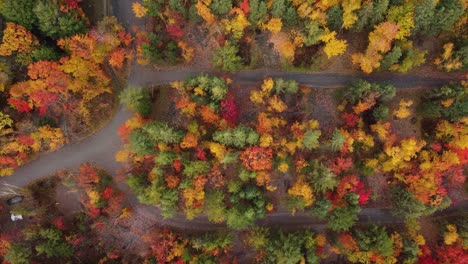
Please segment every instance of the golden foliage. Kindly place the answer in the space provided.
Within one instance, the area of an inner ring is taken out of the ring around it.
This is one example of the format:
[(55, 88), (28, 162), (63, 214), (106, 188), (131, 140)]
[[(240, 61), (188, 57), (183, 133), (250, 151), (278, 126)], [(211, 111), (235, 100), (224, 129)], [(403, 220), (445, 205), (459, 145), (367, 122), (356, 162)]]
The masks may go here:
[(250, 25), (250, 24), (243, 12), (237, 12), (237, 14), (234, 18), (230, 20), (226, 19), (223, 19), (222, 22), (224, 26), (226, 31), (232, 33), (234, 39), (238, 40), (241, 39), (244, 33), (244, 29)]
[(141, 18), (145, 16), (146, 16), (148, 10), (144, 6), (137, 2), (133, 2), (135, 3), (132, 3), (132, 10), (136, 18)]
[(326, 30), (325, 34), (320, 37), (321, 40), (326, 43), (324, 50), (328, 58), (339, 55), (343, 54), (346, 50), (347, 46), (347, 41), (345, 40), (340, 40), (336, 39), (336, 33), (335, 31), (331, 31), (327, 28), (324, 30)]
[(347, 29), (351, 28), (357, 20), (358, 18), (357, 14), (354, 11), (358, 10), (361, 6), (361, 0), (343, 0), (342, 4), (343, 10), (343, 26), (346, 30)]
[(227, 151), (225, 146), (219, 143), (212, 142), (208, 142), (207, 145), (210, 150), (210, 151), (215, 157), (219, 161), (221, 161), (224, 157)]
[(454, 44), (450, 42), (445, 44), (444, 44), (443, 48), (444, 50), (440, 57), (435, 59), (434, 64), (439, 68), (437, 69), (442, 69), (448, 72), (460, 69), (463, 65), (463, 64), (460, 57), (458, 56), (454, 56), (453, 52)]
[(269, 105), (268, 110), (273, 111), (280, 113), (287, 109), (287, 105), (276, 95), (275, 95), (268, 101)]
[(451, 224), (450, 224), (446, 226), (447, 232), (444, 233), (444, 243), (447, 245), (451, 245), (455, 243), (458, 240), (459, 236), (457, 232), (457, 228), (455, 225)]
[(366, 53), (356, 53), (352, 55), (352, 60), (353, 64), (358, 64), (363, 72), (367, 73), (371, 73), (376, 68), (380, 67), (380, 61), (383, 57), (381, 53), (385, 53), (391, 49), (391, 45), (394, 39), (396, 39), (399, 27), (395, 23), (388, 21), (381, 23), (375, 27), (374, 31), (369, 34), (369, 44), (365, 52)]
[(27, 29), (20, 25), (14, 23), (8, 22), (3, 32), (3, 37), (2, 42), (0, 46), (0, 56), (9, 56), (13, 54), (13, 52), (28, 53), (32, 51), (33, 47), (39, 45), (38, 41)]
[(193, 58), (194, 54), (194, 48), (190, 47), (189, 47), (187, 43), (182, 41), (178, 41), (178, 47), (181, 48), (182, 52), (182, 57), (184, 58), (185, 62), (191, 62)]
[(401, 100), (399, 104), (399, 109), (398, 109), (393, 113), (396, 118), (402, 119), (407, 118), (411, 113), (409, 109), (407, 108), (410, 107), (413, 103), (413, 101), (411, 100)]
[(283, 24), (281, 18), (271, 18), (268, 22), (268, 23), (263, 25), (263, 30), (268, 30), (272, 32), (272, 33), (276, 33), (280, 32)]
[(198, 15), (203, 18), (204, 21), (209, 25), (213, 24), (216, 20), (216, 18), (211, 12), (208, 6), (205, 4), (200, 0), (198, 0), (195, 6), (197, 10)]
[(315, 197), (312, 189), (307, 183), (304, 178), (304, 176), (299, 176), (295, 183), (294, 184), (289, 190), (288, 188), (288, 194), (290, 195), (297, 196), (301, 196), (303, 197), (305, 206), (310, 206), (314, 203), (315, 199)]
[(391, 131), (390, 130), (390, 122), (381, 123), (383, 122), (379, 120), (376, 124), (370, 126), (371, 130), (377, 134), (380, 140), (384, 141), (387, 139), (388, 135)]

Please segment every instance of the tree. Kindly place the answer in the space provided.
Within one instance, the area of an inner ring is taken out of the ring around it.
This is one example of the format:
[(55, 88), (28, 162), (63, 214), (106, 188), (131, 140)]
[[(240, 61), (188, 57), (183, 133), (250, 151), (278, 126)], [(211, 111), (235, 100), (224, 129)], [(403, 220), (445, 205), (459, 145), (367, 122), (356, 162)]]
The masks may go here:
[(205, 204), (205, 211), (207, 215), (209, 221), (216, 223), (219, 223), (225, 220), (226, 216), (225, 217), (226, 211), (226, 207), (224, 203), (224, 194), (221, 192), (217, 190), (213, 191), (210, 191), (206, 193)]
[(37, 2), (33, 9), (34, 13), (37, 18), (37, 24), (42, 33), (54, 39), (57, 39), (63, 37), (68, 37), (77, 34), (84, 33), (86, 30), (86, 22), (80, 16), (76, 10), (70, 10), (65, 13), (60, 10), (58, 4), (54, 2), (47, 0), (37, 0)]
[(357, 21), (358, 17), (354, 11), (358, 10), (361, 6), (361, 0), (345, 0), (342, 2), (343, 14), (343, 26), (346, 30), (352, 27), (356, 21)]
[(6, 23), (6, 27), (3, 32), (2, 42), (0, 46), (0, 56), (9, 56), (13, 54), (13, 52), (24, 53), (28, 54), (32, 52), (33, 48), (38, 45), (38, 41), (27, 29), (20, 25), (13, 23)]
[(55, 257), (66, 258), (73, 256), (73, 251), (71, 245), (67, 244), (63, 237), (63, 235), (61, 231), (55, 228), (48, 228), (46, 229), (41, 229), (39, 232), (38, 238), (41, 242), (35, 247), (38, 255), (45, 254), (49, 258)]
[(373, 2), (373, 6), (372, 15), (370, 16), (367, 28), (372, 28), (376, 25), (384, 21), (387, 14), (387, 10), (389, 6), (389, 0), (374, 0)]
[(264, 30), (268, 30), (272, 32), (272, 33), (276, 33), (280, 32), (283, 25), (281, 18), (271, 18), (264, 26)]
[(436, 211), (438, 209), (437, 207), (427, 206), (415, 198), (413, 194), (403, 187), (397, 186), (393, 187), (391, 191), (393, 207), (393, 215), (407, 219), (414, 219), (418, 218), (422, 216), (429, 215)]
[(362, 53), (356, 53), (352, 55), (353, 64), (358, 64), (363, 72), (367, 73), (371, 73), (376, 68), (380, 67), (380, 61), (383, 57), (382, 58), (382, 54), (390, 50), (393, 40), (396, 39), (399, 27), (399, 26), (389, 21), (382, 23), (375, 27), (374, 31), (369, 34), (369, 44), (364, 54)]
[(317, 44), (321, 39), (322, 36), (325, 32), (316, 21), (311, 20), (311, 21), (306, 22), (304, 29), (304, 45), (309, 46)]
[(152, 109), (152, 105), (150, 95), (148, 89), (143, 88), (139, 87), (130, 86), (122, 91), (119, 96), (121, 102), (125, 105), (127, 109), (137, 112), (143, 116), (147, 116), (151, 113)]
[(357, 229), (353, 230), (356, 240), (359, 246), (360, 250), (365, 251), (374, 251), (385, 257), (393, 256), (393, 242), (392, 238), (388, 235), (385, 227), (383, 226), (380, 227), (376, 225), (372, 225), (364, 229)]
[(328, 10), (328, 15), (327, 24), (330, 29), (335, 31), (339, 31), (342, 28), (343, 24), (343, 12), (340, 6), (339, 5), (335, 5)]
[(210, 10), (211, 8), (212, 13), (218, 16), (223, 16), (227, 14), (232, 8), (232, 0), (212, 0), (209, 6)]
[(403, 39), (409, 37), (411, 34), (411, 30), (414, 26), (414, 5), (411, 3), (406, 3), (402, 5), (394, 6), (389, 8), (387, 17), (389, 21), (393, 22), (398, 25), (398, 32), (395, 39)]
[(365, 2), (357, 12), (358, 19), (357, 20), (354, 24), (352, 28), (352, 31), (357, 32), (361, 32), (370, 22), (370, 20), (373, 16), (374, 3), (372, 2)]
[(286, 233), (280, 230), (278, 237), (270, 240), (266, 247), (267, 252), (266, 257), (269, 263), (280, 263), (291, 264), (300, 263), (301, 258), (303, 258), (303, 253), (301, 252), (303, 248), (303, 244), (306, 243), (306, 239), (307, 235), (311, 236), (313, 234), (303, 234), (298, 232)]
[(338, 151), (342, 149), (344, 145), (346, 139), (345, 137), (339, 130), (335, 129), (333, 132), (331, 140), (331, 149), (334, 151)]
[(430, 28), (423, 32), (428, 35), (438, 35), (440, 32), (450, 30), (450, 29), (465, 11), (466, 5), (464, 5), (462, 1), (456, 0), (446, 0), (444, 1), (439, 1), (435, 9)]
[(409, 70), (422, 64), (426, 61), (425, 55), (429, 52), (426, 50), (420, 50), (416, 48), (412, 48), (412, 44), (411, 42), (411, 46), (406, 52), (405, 57), (401, 63), (397, 68), (399, 72), (405, 73), (409, 71)]
[(238, 55), (238, 47), (234, 44), (229, 43), (231, 42), (226, 42), (225, 45), (216, 50), (213, 56), (213, 63), (215, 67), (220, 68), (225, 71), (236, 71), (242, 68), (242, 60)]
[(327, 223), (328, 228), (329, 228), (333, 231), (346, 231), (350, 229), (358, 219), (357, 215), (359, 211), (359, 210), (353, 207), (341, 207), (333, 210), (330, 214)]
[(7, 20), (12, 21), (21, 25), (25, 27), (26, 29), (31, 30), (36, 22), (36, 17), (33, 11), (33, 9), (36, 3), (36, 0), (5, 0), (1, 2), (0, 8), (0, 12)]
[(244, 13), (242, 12), (237, 12), (237, 13), (233, 18), (229, 20), (227, 19), (223, 19), (222, 22), (223, 22), (225, 31), (231, 33), (233, 38), (237, 41), (237, 40), (241, 39), (244, 33), (244, 29), (250, 25)]
[(377, 105), (379, 106), (375, 107), (372, 113), (373, 116), (377, 121), (386, 119), (389, 113), (389, 109), (387, 106), (383, 105)]
[(328, 58), (339, 55), (343, 54), (346, 50), (347, 46), (347, 41), (345, 40), (340, 40), (336, 39), (336, 32), (334, 31), (330, 32), (327, 28), (325, 34), (321, 36), (321, 38), (320, 39), (326, 43), (324, 50)]
[(346, 231), (350, 229), (358, 219), (358, 214), (360, 210), (360, 208), (356, 206), (350, 205), (346, 206), (348, 207), (340, 207), (333, 210), (330, 214), (327, 223), (328, 228), (329, 228), (333, 231)]
[(414, 28), (411, 30), (415, 33), (420, 33), (427, 34), (427, 30), (431, 27), (431, 24), (434, 18), (434, 13), (436, 5), (436, 0), (421, 0), (415, 5), (414, 14)]
[(19, 244), (13, 244), (9, 249), (6, 255), (5, 256), (5, 260), (13, 264), (29, 264), (32, 253), (30, 248)]
[(383, 59), (380, 64), (380, 70), (388, 70), (392, 67), (391, 66), (398, 63), (403, 54), (401, 49), (400, 46), (396, 45), (395, 45), (390, 52), (387, 53), (383, 58)]
[(132, 10), (136, 18), (141, 18), (147, 15), (148, 9), (141, 4), (137, 2), (133, 2), (135, 3), (132, 3)]
[(255, 27), (259, 25), (265, 21), (265, 19), (267, 12), (267, 5), (265, 1), (261, 0), (250, 0), (249, 7), (250, 10), (248, 18), (249, 21), (252, 26)]
[(268, 171), (272, 169), (272, 149), (268, 148), (263, 148), (255, 146), (246, 148), (241, 154), (240, 158), (244, 167), (251, 171), (261, 171), (266, 170)]
[(311, 171), (305, 175), (312, 185), (315, 192), (324, 194), (329, 191), (332, 191), (338, 184), (337, 176), (328, 168), (324, 165), (315, 160), (311, 165)]
[(212, 14), (208, 6), (200, 0), (198, 0), (195, 6), (197, 11), (198, 15), (204, 19), (208, 26), (212, 24), (216, 21), (216, 17)]

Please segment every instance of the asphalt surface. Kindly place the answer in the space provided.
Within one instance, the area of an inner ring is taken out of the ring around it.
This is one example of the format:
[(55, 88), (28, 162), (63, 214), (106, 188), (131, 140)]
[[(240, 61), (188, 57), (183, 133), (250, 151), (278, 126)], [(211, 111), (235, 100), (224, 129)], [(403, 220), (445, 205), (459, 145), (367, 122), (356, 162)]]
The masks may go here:
[[(34, 181), (51, 174), (60, 169), (75, 169), (84, 162), (94, 162), (114, 175), (121, 166), (115, 160), (115, 154), (122, 146), (120, 139), (116, 133), (119, 126), (132, 115), (121, 107), (117, 111), (108, 124), (95, 134), (78, 143), (69, 144), (54, 152), (46, 154), (16, 170), (12, 176), (1, 178), (0, 183), (6, 183), (18, 186), (24, 186)], [(249, 83), (261, 81), (266, 76), (279, 77), (296, 80), (301, 84), (319, 88), (332, 88), (345, 85), (358, 78), (362, 78), (372, 81), (386, 82), (394, 85), (398, 88), (427, 87), (436, 87), (451, 81), (458, 81), (467, 76), (442, 74), (427, 76), (411, 74), (376, 74), (368, 76), (360, 75), (348, 75), (326, 72), (304, 73), (288, 72), (266, 69), (239, 71), (229, 77), (240, 83)], [(218, 73), (207, 69), (176, 68), (172, 69), (156, 70), (152, 67), (133, 64), (129, 78), (129, 85), (151, 86), (184, 79), (188, 76), (201, 73)], [(126, 194), (135, 211), (149, 218), (159, 225), (190, 229), (205, 230), (224, 228), (224, 224), (212, 224), (203, 215), (191, 221), (186, 220), (184, 215), (178, 214), (174, 218), (166, 220), (161, 217), (156, 207), (140, 205), (128, 188), (121, 182), (119, 185)], [(259, 225), (288, 227), (311, 226), (318, 228), (323, 228), (325, 223), (306, 214), (299, 213), (293, 216), (286, 212), (276, 212), (259, 221)], [(370, 208), (364, 208), (359, 215), (361, 223), (399, 223), (404, 220), (393, 217), (388, 209)], [(112, 0), (113, 12), (127, 29), (134, 25), (143, 25), (142, 20), (136, 19), (131, 12), (131, 1)], [(468, 212), (468, 201), (464, 201), (450, 211), (460, 209)]]

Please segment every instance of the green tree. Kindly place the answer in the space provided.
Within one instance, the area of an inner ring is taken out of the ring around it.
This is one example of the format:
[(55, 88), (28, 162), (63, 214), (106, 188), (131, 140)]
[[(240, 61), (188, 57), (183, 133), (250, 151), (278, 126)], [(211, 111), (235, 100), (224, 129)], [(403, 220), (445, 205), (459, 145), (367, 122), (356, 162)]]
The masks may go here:
[(183, 131), (174, 129), (164, 122), (155, 121), (145, 124), (142, 128), (149, 136), (155, 144), (153, 146), (159, 143), (170, 144), (179, 144), (182, 139), (185, 133)]
[(335, 129), (332, 135), (330, 146), (333, 151), (338, 151), (342, 149), (346, 139), (345, 137), (339, 130)]
[(302, 141), (302, 145), (305, 149), (310, 150), (317, 148), (319, 146), (319, 142), (318, 140), (321, 134), (321, 131), (319, 130), (312, 130), (308, 129), (304, 134), (303, 140)]
[(250, 23), (253, 27), (257, 27), (259, 23), (265, 22), (266, 17), (267, 13), (267, 5), (266, 1), (260, 0), (251, 0), (249, 3), (250, 10), (249, 14), (248, 19)]
[(306, 22), (304, 30), (304, 45), (306, 46), (310, 46), (318, 43), (319, 42), (321, 37), (324, 33), (325, 32), (320, 26), (317, 22), (311, 20), (307, 22)]
[(367, 26), (368, 29), (371, 29), (376, 25), (384, 21), (386, 16), (389, 5), (389, 0), (377, 0), (373, 1), (373, 10), (372, 15), (369, 19), (369, 22)]
[(438, 2), (438, 3), (435, 9), (434, 14), (430, 28), (426, 31), (424, 33), (428, 35), (437, 35), (441, 32), (450, 30), (457, 20), (464, 14), (465, 10), (465, 6), (462, 1), (458, 0), (442, 0)]
[(347, 206), (334, 209), (330, 214), (327, 222), (327, 226), (333, 231), (347, 231), (355, 224), (358, 219), (358, 214), (361, 210), (358, 200), (359, 196), (354, 193), (347, 193), (344, 198), (347, 204)]
[(395, 45), (392, 49), (391, 51), (386, 54), (381, 62), (380, 66), (380, 70), (389, 70), (391, 66), (398, 63), (400, 58), (401, 58), (403, 53), (399, 45)]
[(377, 120), (383, 120), (388, 117), (389, 112), (389, 108), (387, 106), (383, 105), (379, 105), (374, 108), (372, 113), (374, 118)]
[(370, 20), (373, 16), (374, 3), (372, 2), (365, 2), (357, 12), (358, 18), (356, 22), (354, 24), (352, 28), (352, 31), (356, 32), (360, 32), (365, 28), (367, 28), (370, 23)]
[(45, 254), (49, 258), (55, 257), (66, 258), (73, 256), (73, 250), (70, 244), (67, 244), (65, 240), (61, 231), (55, 228), (48, 228), (46, 229), (41, 229), (39, 232), (39, 238), (40, 242), (36, 245), (35, 249), (38, 255)]
[(243, 126), (245, 125), (241, 125), (235, 128), (231, 128), (220, 131), (215, 131), (213, 134), (213, 140), (220, 143), (230, 146), (234, 146), (239, 148), (243, 148), (247, 145), (255, 145), (258, 141), (259, 135), (256, 131), (249, 127)]
[(376, 225), (372, 225), (364, 229), (357, 229), (353, 230), (355, 237), (360, 249), (364, 251), (374, 251), (385, 257), (393, 256), (393, 240), (388, 234), (384, 226), (380, 227)]
[(272, 2), (271, 8), (271, 12), (272, 17), (281, 18), (282, 18), (284, 13), (285, 13), (287, 7), (286, 5), (286, 1), (284, 0), (276, 0)]
[(218, 190), (214, 190), (206, 193), (205, 202), (204, 207), (205, 205), (205, 213), (207, 214), (208, 220), (215, 223), (219, 223), (224, 221), (225, 219), (226, 207), (224, 203), (224, 194)]
[(136, 129), (130, 134), (129, 139), (129, 149), (133, 152), (140, 155), (148, 154), (152, 154), (154, 153), (154, 149), (155, 143), (152, 139), (149, 134), (142, 129)]
[(327, 24), (330, 29), (335, 31), (339, 31), (342, 28), (343, 24), (343, 12), (340, 6), (341, 5), (335, 5), (329, 9), (328, 12)]
[(312, 185), (315, 192), (324, 194), (328, 191), (332, 190), (338, 185), (338, 181), (336, 175), (328, 168), (320, 162), (315, 160), (310, 164), (310, 172), (306, 173), (306, 176), (308, 180)]
[(34, 62), (40, 61), (43, 60), (57, 61), (58, 60), (62, 57), (60, 53), (53, 47), (42, 44), (39, 48), (33, 50), (31, 55)]
[(34, 0), (4, 0), (0, 2), (0, 12), (8, 21), (12, 21), (23, 26), (29, 30), (31, 30), (35, 24), (37, 20), (35, 15), (33, 11), (34, 5), (35, 7), (36, 1)]
[[(455, 122), (461, 118), (468, 115), (468, 98), (466, 88), (461, 84), (448, 84), (434, 89), (424, 96), (422, 107), (422, 113), (425, 117), (432, 118), (443, 118)], [(448, 107), (442, 106), (441, 101), (448, 99), (454, 99), (453, 103)]]
[(443, 0), (439, 1), (433, 0), (422, 0), (416, 5), (414, 18), (415, 22), (415, 28), (412, 30), (416, 33), (420, 33), (426, 35), (437, 35), (444, 31), (450, 30), (450, 29), (465, 11), (465, 7), (462, 1), (456, 0)]
[(122, 91), (119, 96), (121, 103), (125, 105), (128, 110), (134, 111), (145, 117), (150, 115), (152, 110), (152, 104), (150, 95), (148, 89), (140, 87), (130, 86)]
[(316, 201), (312, 209), (311, 210), (312, 215), (313, 215), (319, 218), (320, 219), (324, 219), (328, 213), (331, 207), (331, 202), (327, 199), (321, 199)]
[(416, 48), (410, 48), (405, 52), (405, 56), (403, 60), (399, 66), (398, 67), (398, 71), (404, 73), (406, 73), (413, 68), (418, 66), (422, 64), (426, 61), (425, 55), (429, 52), (426, 50), (420, 50)]
[(213, 0), (210, 4), (209, 8), (210, 8), (213, 14), (220, 16), (226, 15), (232, 8), (232, 0)]
[(431, 214), (438, 210), (444, 209), (450, 205), (450, 200), (447, 198), (443, 198), (447, 201), (443, 201), (439, 207), (427, 206), (422, 203), (415, 198), (413, 194), (403, 187), (399, 186), (392, 188), (391, 193), (393, 207), (393, 212), (392, 212), (395, 216), (400, 217), (407, 219), (414, 219)]
[(415, 7), (414, 14), (414, 21), (415, 27), (413, 28), (413, 32), (416, 33), (422, 33), (426, 34), (428, 29), (431, 27), (431, 24), (434, 18), (434, 13), (436, 5), (436, 0), (419, 0), (416, 5)]
[(7, 253), (4, 257), (6, 261), (7, 261), (12, 264), (29, 264), (32, 253), (30, 248), (19, 244), (12, 244)]
[(236, 71), (242, 68), (242, 60), (238, 55), (239, 51), (237, 46), (229, 42), (226, 42), (225, 45), (216, 50), (213, 56), (213, 62), (214, 66), (221, 69), (225, 71)]
[(57, 39), (62, 37), (66, 37), (77, 34), (86, 32), (86, 25), (85, 21), (80, 18), (76, 10), (70, 10), (69, 12), (65, 13), (60, 12), (58, 4), (56, 2), (47, 0), (37, 0), (37, 2), (33, 9), (34, 14), (37, 18), (37, 24), (42, 33), (54, 39)]
[[(299, 263), (303, 255), (302, 251), (307, 237), (304, 233), (298, 232), (287, 233), (280, 231), (277, 237), (270, 240), (271, 242), (267, 244), (266, 251), (266, 259), (268, 263), (274, 263), (295, 264)], [(311, 236), (313, 234), (307, 234)]]

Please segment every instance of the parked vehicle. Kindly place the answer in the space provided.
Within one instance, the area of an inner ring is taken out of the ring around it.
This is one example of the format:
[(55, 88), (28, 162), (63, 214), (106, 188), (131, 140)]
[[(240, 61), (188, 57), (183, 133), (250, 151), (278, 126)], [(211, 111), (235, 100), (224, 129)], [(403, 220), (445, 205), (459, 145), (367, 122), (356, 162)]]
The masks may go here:
[(20, 203), (24, 200), (24, 196), (20, 195), (16, 195), (18, 196), (15, 196), (7, 200), (7, 204), (10, 205), (11, 205), (15, 204)]

